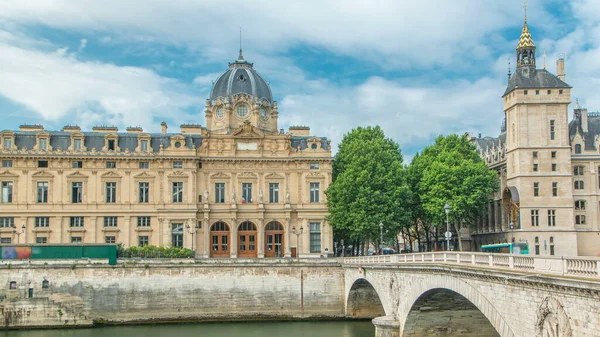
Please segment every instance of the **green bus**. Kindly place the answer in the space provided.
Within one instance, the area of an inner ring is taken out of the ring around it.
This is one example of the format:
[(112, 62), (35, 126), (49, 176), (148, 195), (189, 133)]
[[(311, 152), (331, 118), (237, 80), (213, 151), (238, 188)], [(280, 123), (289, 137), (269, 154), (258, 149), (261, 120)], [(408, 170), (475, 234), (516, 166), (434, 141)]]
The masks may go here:
[(520, 242), (518, 243), (503, 243), (484, 245), (481, 246), (481, 252), (497, 253), (514, 254), (529, 254), (528, 244)]

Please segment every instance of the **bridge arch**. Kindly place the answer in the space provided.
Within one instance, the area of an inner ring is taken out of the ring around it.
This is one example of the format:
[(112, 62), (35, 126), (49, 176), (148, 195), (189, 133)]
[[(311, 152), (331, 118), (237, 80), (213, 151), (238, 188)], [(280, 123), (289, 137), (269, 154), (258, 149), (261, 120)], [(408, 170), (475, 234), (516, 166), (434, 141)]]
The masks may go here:
[(380, 297), (374, 286), (365, 278), (357, 278), (352, 284), (346, 297), (346, 316), (350, 318), (373, 318), (386, 315), (385, 310)]
[(432, 275), (421, 282), (417, 282), (404, 292), (404, 297), (400, 302), (397, 318), (400, 324), (401, 336), (407, 326), (407, 320), (413, 308), (418, 301), (440, 292), (451, 292), (459, 295), (470, 302), (475, 308), (479, 310), (501, 337), (514, 337), (515, 335), (509, 325), (501, 314), (488, 299), (475, 288), (468, 283), (456, 277), (445, 275)]

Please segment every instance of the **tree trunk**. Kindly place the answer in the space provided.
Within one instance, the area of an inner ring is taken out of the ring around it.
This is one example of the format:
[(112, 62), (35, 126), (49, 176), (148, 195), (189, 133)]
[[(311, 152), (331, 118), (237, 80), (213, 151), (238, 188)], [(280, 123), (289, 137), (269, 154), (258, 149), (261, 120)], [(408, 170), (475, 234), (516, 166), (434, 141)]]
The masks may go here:
[(462, 221), (458, 221), (453, 223), (455, 229), (457, 233), (456, 238), (458, 242), (458, 245), (459, 251), (463, 251), (462, 247), (461, 232), (460, 230), (462, 226)]

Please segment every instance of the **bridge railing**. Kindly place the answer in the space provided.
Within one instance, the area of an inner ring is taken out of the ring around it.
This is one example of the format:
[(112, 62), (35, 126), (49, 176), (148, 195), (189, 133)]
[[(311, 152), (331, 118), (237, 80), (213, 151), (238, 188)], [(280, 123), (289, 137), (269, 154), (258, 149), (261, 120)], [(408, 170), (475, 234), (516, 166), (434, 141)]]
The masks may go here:
[(584, 257), (531, 256), (527, 255), (498, 254), (466, 252), (429, 252), (422, 253), (391, 255), (381, 255), (354, 257), (346, 257), (342, 259), (345, 264), (369, 265), (370, 264), (403, 264), (426, 263), (464, 265), (469, 265), (481, 267), (549, 274), (594, 278), (600, 278), (600, 258)]

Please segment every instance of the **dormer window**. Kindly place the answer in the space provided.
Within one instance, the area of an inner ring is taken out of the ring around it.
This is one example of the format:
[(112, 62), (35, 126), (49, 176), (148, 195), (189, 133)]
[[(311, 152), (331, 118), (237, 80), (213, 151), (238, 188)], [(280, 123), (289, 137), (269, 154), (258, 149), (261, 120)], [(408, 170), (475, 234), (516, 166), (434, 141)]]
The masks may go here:
[(575, 144), (575, 154), (581, 154), (581, 144)]
[(144, 152), (148, 152), (148, 140), (142, 140), (140, 144), (141, 148), (141, 151)]
[(80, 139), (75, 139), (73, 145), (73, 149), (76, 151), (81, 151), (82, 147), (82, 140)]
[(119, 152), (120, 151), (118, 143), (118, 135), (113, 133), (109, 133), (111, 134), (107, 134), (104, 136), (105, 140), (105, 145), (103, 149), (103, 151)]
[(40, 138), (39, 141), (39, 149), (42, 150), (47, 150), (47, 139), (45, 138)]
[(12, 138), (4, 138), (4, 149), (7, 150), (11, 150), (12, 148)]
[(108, 146), (107, 146), (109, 151), (114, 151), (115, 149), (115, 140), (113, 139), (109, 139), (108, 142)]
[(236, 111), (238, 116), (241, 117), (246, 117), (248, 113), (248, 106), (244, 104), (240, 104), (242, 105), (237, 106)]

